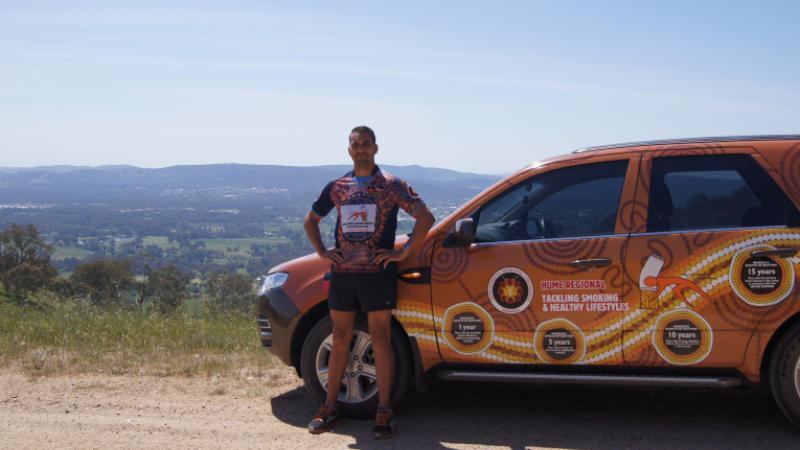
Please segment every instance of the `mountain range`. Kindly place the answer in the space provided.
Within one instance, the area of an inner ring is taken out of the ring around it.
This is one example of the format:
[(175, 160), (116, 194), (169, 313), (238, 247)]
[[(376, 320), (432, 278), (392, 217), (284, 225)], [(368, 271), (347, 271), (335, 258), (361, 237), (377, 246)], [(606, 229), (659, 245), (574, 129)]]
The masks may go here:
[[(61, 204), (68, 203), (91, 203), (96, 204), (115, 203), (159, 205), (182, 204), (199, 202), (205, 204), (230, 204), (268, 197), (276, 197), (288, 200), (304, 200), (320, 191), (327, 182), (349, 171), (352, 166), (336, 165), (303, 167), (295, 166), (228, 164), (184, 165), (161, 168), (142, 168), (124, 165), (90, 167), (82, 166), (48, 166), (24, 168), (0, 167), (0, 204), (31, 203)], [(461, 201), (474, 195), (498, 180), (501, 176), (459, 172), (447, 169), (416, 166), (399, 166), (385, 165), (383, 169), (405, 179), (427, 199), (437, 202)]]

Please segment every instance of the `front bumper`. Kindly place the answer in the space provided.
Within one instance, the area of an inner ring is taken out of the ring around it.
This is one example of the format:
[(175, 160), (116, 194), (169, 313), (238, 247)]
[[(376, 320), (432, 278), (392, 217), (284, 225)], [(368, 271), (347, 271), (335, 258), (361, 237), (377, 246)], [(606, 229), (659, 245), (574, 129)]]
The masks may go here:
[(292, 365), (291, 354), (291, 343), (294, 332), (301, 316), (300, 312), (282, 288), (273, 288), (257, 298), (258, 311), (257, 322), (259, 329), (262, 346), (269, 348), (274, 355), (287, 365)]

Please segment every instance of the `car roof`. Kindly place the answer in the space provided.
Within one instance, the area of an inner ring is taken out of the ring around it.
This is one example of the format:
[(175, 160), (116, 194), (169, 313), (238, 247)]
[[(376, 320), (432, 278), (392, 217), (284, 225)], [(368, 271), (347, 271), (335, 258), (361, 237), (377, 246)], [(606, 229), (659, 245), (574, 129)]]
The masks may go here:
[(754, 135), (732, 136), (701, 137), (655, 140), (623, 143), (588, 147), (543, 159), (525, 167), (519, 171), (524, 172), (547, 164), (572, 160), (584, 157), (593, 156), (597, 154), (624, 154), (632, 151), (649, 150), (656, 150), (660, 146), (688, 144), (748, 142), (761, 141), (800, 141), (800, 134), (785, 134), (781, 135)]
[(800, 140), (800, 135), (752, 135), (730, 136), (700, 137), (642, 141), (588, 147), (573, 151), (572, 153), (581, 153), (601, 150), (662, 145), (709, 143), (726, 142), (763, 141), (794, 140)]

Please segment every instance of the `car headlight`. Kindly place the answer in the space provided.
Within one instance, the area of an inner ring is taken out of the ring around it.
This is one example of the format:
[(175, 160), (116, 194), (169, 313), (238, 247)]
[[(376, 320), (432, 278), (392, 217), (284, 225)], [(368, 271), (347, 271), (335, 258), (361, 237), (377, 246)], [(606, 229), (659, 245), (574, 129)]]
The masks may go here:
[(283, 272), (276, 272), (267, 275), (264, 280), (258, 292), (259, 296), (263, 295), (269, 290), (275, 288), (280, 287), (286, 282), (288, 278), (288, 274)]

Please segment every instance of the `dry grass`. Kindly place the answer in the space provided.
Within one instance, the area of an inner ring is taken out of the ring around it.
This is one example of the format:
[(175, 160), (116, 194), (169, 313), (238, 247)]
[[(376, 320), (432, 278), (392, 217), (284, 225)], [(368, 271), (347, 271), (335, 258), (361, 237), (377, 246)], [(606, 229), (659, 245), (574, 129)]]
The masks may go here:
[(223, 314), (214, 313), (196, 305), (164, 315), (152, 311), (128, 310), (96, 308), (74, 300), (66, 301), (43, 299), (38, 307), (24, 307), (0, 302), (0, 365), (19, 369), (32, 376), (42, 376), (81, 373), (104, 373), (116, 375), (199, 376), (273, 377), (277, 363), (260, 344), (255, 320), (250, 316), (238, 313)]

